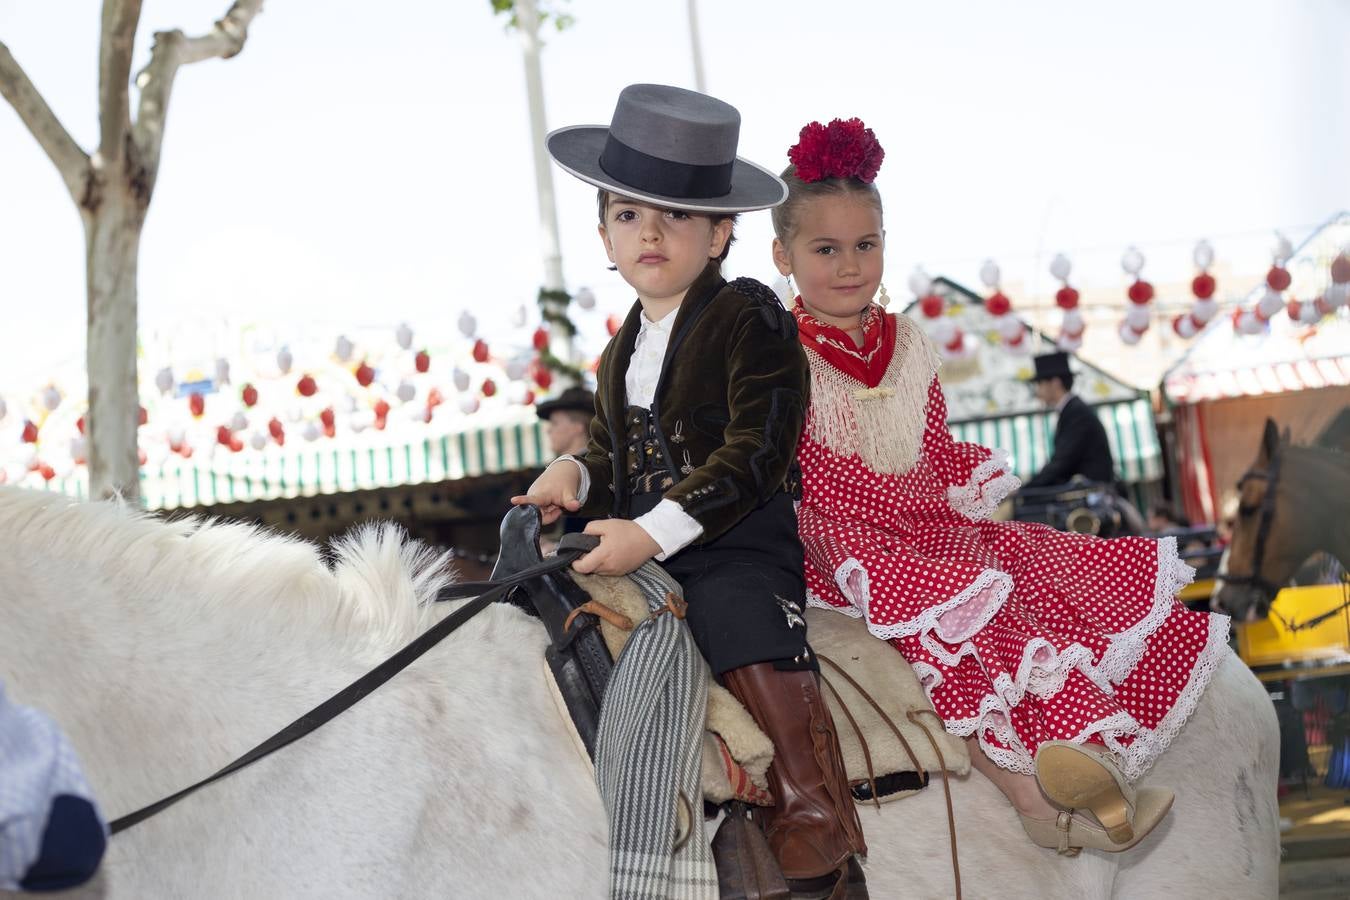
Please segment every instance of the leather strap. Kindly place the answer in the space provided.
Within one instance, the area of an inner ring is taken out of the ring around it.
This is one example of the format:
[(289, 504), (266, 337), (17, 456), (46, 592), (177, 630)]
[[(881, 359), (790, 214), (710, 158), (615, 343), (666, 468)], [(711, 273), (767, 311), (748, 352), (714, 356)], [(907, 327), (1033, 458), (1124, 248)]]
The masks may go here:
[(115, 834), (131, 827), (165, 809), (198, 790), (255, 762), (310, 733), (351, 707), (404, 669), (492, 603), (501, 598), (513, 588), (534, 578), (563, 569), (600, 543), (598, 537), (582, 534), (568, 534), (560, 540), (556, 555), (509, 577), (497, 580), (454, 584), (441, 591), (435, 600), (442, 601), (477, 595), (475, 599), (461, 607), (417, 637), (380, 665), (283, 728), (243, 755), (208, 777), (171, 795), (110, 822), (110, 833)]

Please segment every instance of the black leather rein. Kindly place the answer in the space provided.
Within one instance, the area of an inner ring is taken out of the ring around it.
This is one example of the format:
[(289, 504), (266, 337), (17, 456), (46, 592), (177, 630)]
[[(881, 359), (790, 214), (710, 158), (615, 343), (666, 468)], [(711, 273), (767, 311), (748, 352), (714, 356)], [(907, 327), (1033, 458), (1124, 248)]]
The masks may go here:
[(176, 793), (110, 822), (110, 832), (115, 834), (131, 827), (165, 809), (198, 790), (243, 768), (310, 733), (348, 709), (389, 680), (493, 602), (502, 598), (512, 589), (533, 579), (565, 568), (598, 544), (598, 538), (582, 534), (568, 534), (560, 540), (556, 555), (507, 577), (489, 581), (454, 584), (441, 591), (436, 600), (443, 601), (475, 596), (474, 600), (462, 606), (413, 640), (380, 665), (297, 719), (212, 775)]

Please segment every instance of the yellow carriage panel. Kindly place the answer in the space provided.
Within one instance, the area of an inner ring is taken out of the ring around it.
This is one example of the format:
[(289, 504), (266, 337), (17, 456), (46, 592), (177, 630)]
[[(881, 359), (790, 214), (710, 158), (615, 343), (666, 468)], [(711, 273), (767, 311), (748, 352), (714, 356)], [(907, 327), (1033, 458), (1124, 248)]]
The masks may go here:
[(1309, 621), (1342, 605), (1347, 598), (1341, 585), (1319, 585), (1283, 589), (1272, 604), (1272, 612), (1264, 621), (1235, 625), (1239, 655), (1249, 667), (1279, 666), (1292, 664), (1329, 663), (1350, 660), (1350, 609), (1344, 609), (1313, 627), (1295, 631), (1289, 628)]

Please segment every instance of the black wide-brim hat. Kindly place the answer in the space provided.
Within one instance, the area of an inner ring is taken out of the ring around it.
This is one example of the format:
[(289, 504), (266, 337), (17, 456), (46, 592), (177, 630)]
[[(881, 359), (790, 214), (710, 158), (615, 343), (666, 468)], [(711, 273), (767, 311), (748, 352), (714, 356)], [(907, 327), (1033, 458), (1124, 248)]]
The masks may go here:
[(582, 125), (556, 129), (546, 137), (547, 150), (559, 166), (581, 180), (615, 194), (665, 208), (708, 213), (740, 213), (777, 206), (787, 198), (786, 184), (770, 171), (736, 155), (741, 114), (728, 103), (703, 94), (671, 86), (640, 84), (627, 87), (620, 94), (610, 126)]
[(591, 415), (595, 414), (595, 405), (594, 394), (585, 388), (577, 387), (569, 387), (557, 396), (546, 401), (536, 404), (535, 409), (539, 418), (547, 420), (553, 412), (562, 411), (572, 411)]
[(1072, 375), (1069, 363), (1069, 356), (1066, 352), (1058, 351), (1033, 357), (1034, 372), (1027, 381), (1037, 382), (1056, 377), (1067, 377)]

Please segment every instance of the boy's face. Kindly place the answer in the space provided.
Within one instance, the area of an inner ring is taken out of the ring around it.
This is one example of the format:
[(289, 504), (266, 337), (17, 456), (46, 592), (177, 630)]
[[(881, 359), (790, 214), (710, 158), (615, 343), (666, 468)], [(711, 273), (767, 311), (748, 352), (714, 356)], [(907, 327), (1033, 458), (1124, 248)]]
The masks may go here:
[(844, 328), (857, 327), (859, 314), (872, 301), (877, 292), (883, 272), (883, 233), (880, 213), (870, 201), (852, 194), (818, 197), (801, 207), (795, 232), (786, 245), (775, 238), (773, 250), (775, 263), (781, 274), (792, 275), (807, 311), (820, 320)]
[(729, 219), (712, 220), (708, 215), (663, 209), (612, 194), (608, 200), (604, 222), (598, 229), (609, 259), (615, 265), (626, 282), (636, 290), (641, 299), (653, 301), (678, 300), (706, 267), (710, 259), (720, 255), (734, 227)]

